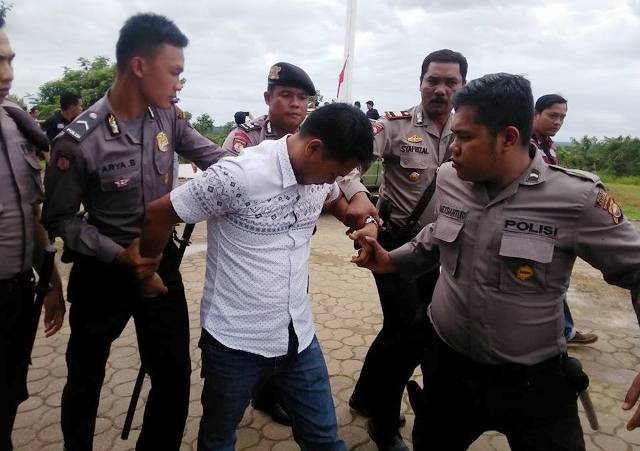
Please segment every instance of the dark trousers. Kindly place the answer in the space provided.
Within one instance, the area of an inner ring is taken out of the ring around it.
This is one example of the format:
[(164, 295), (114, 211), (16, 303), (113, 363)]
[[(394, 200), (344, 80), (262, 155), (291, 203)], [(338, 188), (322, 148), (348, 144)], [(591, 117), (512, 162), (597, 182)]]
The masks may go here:
[(561, 355), (533, 366), (512, 364), (504, 365), (485, 365), (476, 363), (456, 352), (436, 336), (426, 354), (423, 366), (425, 385), (421, 406), (416, 413), (413, 434), (414, 449), (418, 451), (465, 450), (485, 431), (494, 430), (505, 434), (513, 451), (583, 451), (585, 446), (577, 409), (577, 389), (572, 382), (571, 368), (567, 355)]
[[(353, 397), (364, 403), (371, 415), (371, 424), (377, 438), (384, 440), (396, 433), (402, 397), (406, 384), (421, 361), (430, 327), (426, 312), (432, 296), (439, 274), (438, 270), (424, 274), (416, 280), (411, 282), (396, 274), (374, 274), (383, 313), (383, 326), (367, 353), (359, 379), (354, 390)], [(392, 250), (405, 243), (390, 233), (384, 232), (379, 235), (379, 243), (387, 250)]]
[(0, 450), (12, 450), (11, 434), (18, 406), (23, 401), (27, 399), (27, 374), (30, 356), (28, 354), (34, 297), (34, 290), (33, 277), (31, 273), (26, 273), (13, 279), (0, 281)]
[(69, 280), (68, 295), (71, 305), (69, 316), (71, 332), (66, 354), (68, 377), (62, 396), (62, 427), (66, 450), (71, 451), (84, 451), (92, 449), (97, 410), (111, 344), (122, 332), (130, 317), (134, 319), (141, 360), (151, 380), (151, 388), (146, 404), (142, 428), (137, 444), (136, 450), (179, 450), (188, 411), (190, 380), (189, 330), (188, 315), (183, 284), (175, 262), (176, 247), (171, 244), (166, 248), (159, 272), (169, 290), (167, 295), (152, 299), (141, 299), (138, 293), (138, 282), (127, 272), (114, 266), (107, 266), (94, 260), (82, 260), (74, 263)]

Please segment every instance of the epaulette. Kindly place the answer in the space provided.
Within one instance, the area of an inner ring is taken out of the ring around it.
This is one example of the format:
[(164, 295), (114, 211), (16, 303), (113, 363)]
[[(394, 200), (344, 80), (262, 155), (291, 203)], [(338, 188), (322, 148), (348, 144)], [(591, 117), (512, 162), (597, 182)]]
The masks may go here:
[(248, 122), (250, 123), (246, 123), (238, 125), (238, 128), (246, 132), (254, 131), (255, 130), (259, 130), (262, 128), (261, 125), (257, 124), (253, 122)]
[(567, 174), (573, 176), (586, 180), (596, 183), (601, 181), (598, 176), (590, 172), (577, 169), (571, 169), (556, 165), (549, 164), (548, 166), (554, 170), (558, 170)]
[(80, 142), (99, 124), (98, 115), (92, 111), (88, 110), (81, 114), (70, 124), (64, 129), (64, 132), (73, 138), (78, 142)]
[(404, 111), (389, 111), (385, 112), (385, 117), (389, 120), (406, 119), (410, 119), (412, 116), (411, 112), (406, 110)]

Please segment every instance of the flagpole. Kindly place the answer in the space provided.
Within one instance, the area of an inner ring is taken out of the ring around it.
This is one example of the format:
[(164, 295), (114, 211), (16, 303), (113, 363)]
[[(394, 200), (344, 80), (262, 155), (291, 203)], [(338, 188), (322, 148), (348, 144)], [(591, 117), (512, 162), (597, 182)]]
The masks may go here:
[(338, 101), (348, 103), (352, 103), (352, 94), (351, 90), (354, 56), (355, 33), (356, 23), (357, 0), (348, 0), (347, 5), (347, 9), (345, 33), (344, 56), (344, 62), (343, 69), (340, 75), (338, 86)]

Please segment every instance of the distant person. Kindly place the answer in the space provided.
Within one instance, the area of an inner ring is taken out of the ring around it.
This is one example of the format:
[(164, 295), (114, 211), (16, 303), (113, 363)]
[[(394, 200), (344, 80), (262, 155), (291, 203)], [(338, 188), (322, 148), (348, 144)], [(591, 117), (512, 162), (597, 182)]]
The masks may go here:
[(83, 111), (83, 105), (82, 98), (78, 94), (71, 92), (65, 92), (60, 97), (60, 111), (57, 112), (43, 123), (42, 127), (50, 141), (51, 141), (69, 124)]
[(234, 120), (237, 126), (239, 126), (246, 123), (248, 118), (249, 120), (253, 120), (252, 116), (251, 116), (250, 112), (247, 112), (239, 111), (234, 114)]
[(378, 112), (374, 107), (374, 102), (370, 100), (366, 102), (367, 111), (366, 112), (367, 117), (371, 120), (377, 120), (381, 117), (380, 116)]
[[(531, 144), (537, 148), (541, 153), (545, 162), (549, 164), (559, 164), (558, 158), (553, 138), (562, 126), (568, 110), (567, 105), (567, 100), (563, 97), (557, 94), (548, 94), (542, 96), (536, 101), (533, 126), (533, 132), (531, 140)], [(591, 333), (584, 333), (576, 330), (571, 312), (565, 298), (564, 303), (565, 330), (564, 334), (568, 344), (575, 345), (585, 345), (595, 343), (598, 339), (598, 335)]]
[(40, 112), (36, 107), (34, 107), (30, 109), (29, 113), (32, 118), (37, 121), (39, 116)]
[(361, 109), (361, 105), (359, 101), (355, 101), (354, 104), (355, 107), (359, 109)]

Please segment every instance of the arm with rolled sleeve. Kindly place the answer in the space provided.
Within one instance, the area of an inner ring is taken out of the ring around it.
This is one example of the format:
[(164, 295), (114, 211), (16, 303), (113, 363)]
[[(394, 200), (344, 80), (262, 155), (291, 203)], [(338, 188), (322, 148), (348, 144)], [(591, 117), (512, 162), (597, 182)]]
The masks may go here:
[[(46, 197), (43, 208), (42, 221), (49, 233), (62, 238), (69, 249), (79, 254), (96, 258), (107, 264), (111, 264), (117, 255), (123, 248), (110, 238), (100, 233), (98, 229), (81, 218), (77, 214), (88, 186), (89, 175), (84, 157), (78, 145), (65, 138), (61, 138), (54, 142), (51, 161), (46, 170), (45, 177), (45, 187)], [(64, 162), (58, 162), (62, 158)]]
[(188, 160), (194, 163), (203, 171), (213, 164), (217, 162), (222, 158), (231, 154), (202, 135), (192, 127), (188, 120), (177, 115), (175, 124), (176, 130), (176, 135), (175, 151)]
[[(599, 183), (588, 195), (581, 215), (575, 235), (574, 248), (577, 255), (602, 272), (607, 283), (631, 290), (632, 302), (640, 324), (640, 234), (630, 222), (622, 217), (616, 222), (613, 214), (598, 205), (598, 196), (609, 196), (604, 193), (604, 189)], [(610, 204), (610, 209), (615, 208)]]
[(422, 229), (420, 233), (409, 242), (389, 253), (392, 261), (397, 273), (401, 274), (405, 278), (409, 280), (414, 280), (424, 273), (435, 270), (439, 265), (439, 249), (435, 239), (432, 234), (434, 224), (429, 224)]
[[(634, 309), (640, 324), (640, 235), (632, 224), (621, 216), (616, 219), (616, 206), (612, 198), (608, 198), (603, 202), (601, 196), (605, 196), (603, 187), (598, 183), (588, 195), (579, 221), (575, 236), (574, 247), (576, 254), (601, 271), (607, 282), (630, 290)], [(635, 378), (627, 392), (622, 406), (623, 410), (631, 410), (637, 402), (640, 395), (640, 372)], [(627, 431), (640, 427), (640, 408), (638, 408), (626, 424)], [(601, 205), (607, 206), (606, 210)]]

